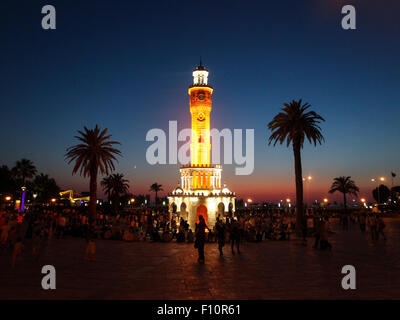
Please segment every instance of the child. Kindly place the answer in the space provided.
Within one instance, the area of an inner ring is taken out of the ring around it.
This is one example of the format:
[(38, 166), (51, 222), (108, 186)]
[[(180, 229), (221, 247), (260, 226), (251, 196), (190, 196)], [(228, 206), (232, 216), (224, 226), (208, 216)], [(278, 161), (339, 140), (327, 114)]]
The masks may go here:
[(34, 256), (36, 256), (38, 254), (40, 245), (41, 236), (41, 232), (40, 230), (36, 230), (34, 233), (32, 243), (32, 251)]
[(94, 240), (95, 236), (94, 232), (92, 229), (88, 230), (86, 241), (87, 239), (87, 245), (85, 255), (85, 260), (88, 261), (89, 259), (89, 253), (91, 256), (91, 261), (96, 261), (95, 255), (96, 249), (96, 245)]
[(22, 251), (22, 238), (20, 237), (18, 237), (14, 245), (14, 247), (12, 255), (12, 268), (16, 267), (15, 266), (15, 262), (18, 256), (21, 255)]

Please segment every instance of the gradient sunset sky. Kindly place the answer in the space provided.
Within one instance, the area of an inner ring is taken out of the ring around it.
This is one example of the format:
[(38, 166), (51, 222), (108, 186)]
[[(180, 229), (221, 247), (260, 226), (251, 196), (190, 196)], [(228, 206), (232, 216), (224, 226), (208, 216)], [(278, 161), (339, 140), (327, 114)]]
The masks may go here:
[[(220, 129), (226, 128), (255, 129), (255, 170), (251, 176), (234, 176), (234, 165), (224, 165), (223, 182), (240, 197), (275, 201), (289, 197), (294, 199), (294, 174), (292, 150), (282, 146), (266, 146), (269, 135), (267, 124), (280, 110), (282, 103), (301, 98), (327, 120), (321, 125), (326, 142), (317, 147), (306, 145), (303, 151), (303, 173), (313, 177), (311, 184), (305, 187), (306, 200), (325, 198), (333, 178), (340, 175), (350, 175), (361, 188), (360, 196), (371, 199), (372, 177), (385, 176), (390, 187), (390, 171), (400, 174), (399, 126), (400, 112), (399, 98), (400, 86), (400, 4), (399, 0), (369, 1), (308, 0), (304, 1), (117, 1), (5, 1), (0, 4), (2, 49), (0, 53), (1, 73), (0, 164), (11, 166), (22, 157), (32, 159), (39, 171), (53, 176), (61, 187), (81, 191), (88, 190), (88, 181), (78, 176), (71, 176), (72, 167), (63, 160), (66, 148), (76, 143), (73, 137), (83, 126), (92, 127), (96, 124), (107, 128), (121, 144), (122, 157), (117, 165), (117, 172), (123, 173), (130, 181), (132, 193), (148, 193), (149, 186), (155, 182), (162, 184), (165, 192), (172, 190), (179, 180), (178, 165), (148, 165), (145, 158), (146, 148), (151, 144), (145, 141), (146, 132), (153, 128), (168, 129), (168, 120), (177, 120), (179, 129), (190, 127), (188, 86), (192, 83), (192, 69), (198, 64), (200, 55), (210, 72), (209, 83), (214, 87), (211, 126)], [(346, 31), (341, 28), (341, 7), (346, 4), (355, 5), (357, 12), (357, 30)], [(41, 29), (41, 7), (47, 4), (53, 4), (57, 11), (57, 30), (50, 31)]]

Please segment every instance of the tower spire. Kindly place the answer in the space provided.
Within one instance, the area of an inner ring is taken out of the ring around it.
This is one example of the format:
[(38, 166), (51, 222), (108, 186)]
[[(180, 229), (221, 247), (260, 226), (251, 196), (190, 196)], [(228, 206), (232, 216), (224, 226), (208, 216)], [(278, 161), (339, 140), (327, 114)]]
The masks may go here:
[(200, 55), (200, 67), (202, 67), (202, 59)]

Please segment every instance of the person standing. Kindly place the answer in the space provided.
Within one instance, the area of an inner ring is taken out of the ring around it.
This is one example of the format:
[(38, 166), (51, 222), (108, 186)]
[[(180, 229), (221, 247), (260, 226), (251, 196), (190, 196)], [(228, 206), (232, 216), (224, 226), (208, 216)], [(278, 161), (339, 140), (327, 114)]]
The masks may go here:
[(221, 220), (218, 219), (216, 227), (216, 236), (218, 243), (218, 247), (220, 254), (220, 256), (224, 256), (223, 255), (222, 247), (223, 248), (225, 244), (225, 227)]
[(86, 250), (85, 251), (85, 255), (84, 259), (87, 261), (89, 261), (89, 254), (90, 256), (90, 260), (92, 261), (96, 261), (96, 248), (95, 239), (97, 235), (96, 234), (94, 228), (95, 228), (93, 224), (92, 226), (90, 226), (87, 232), (86, 238), (87, 244)]
[(320, 231), (320, 249), (323, 250), (327, 249), (331, 250), (332, 249), (332, 245), (329, 243), (328, 238), (328, 223), (327, 218), (325, 218), (321, 220)]
[(202, 215), (199, 215), (199, 222), (196, 226), (195, 234), (196, 234), (195, 246), (198, 250), (198, 262), (200, 263), (204, 263), (205, 261), (204, 251), (205, 237), (206, 237), (205, 233), (205, 229), (209, 229), (208, 228)]
[(342, 216), (342, 226), (343, 230), (346, 230), (347, 232), (348, 228), (348, 217), (347, 213), (343, 213)]
[(358, 218), (361, 232), (364, 233), (365, 233), (366, 227), (366, 218), (364, 214), (360, 214)]
[(315, 225), (315, 242), (313, 248), (318, 248), (320, 244), (321, 234), (323, 222), (322, 217), (319, 217)]
[(377, 240), (377, 220), (375, 215), (372, 215), (369, 219), (369, 226), (371, 234), (371, 239), (373, 240)]
[(18, 237), (14, 245), (12, 255), (12, 268), (16, 267), (15, 266), (15, 263), (18, 257), (21, 255), (23, 246), (22, 242), (22, 238), (20, 237)]

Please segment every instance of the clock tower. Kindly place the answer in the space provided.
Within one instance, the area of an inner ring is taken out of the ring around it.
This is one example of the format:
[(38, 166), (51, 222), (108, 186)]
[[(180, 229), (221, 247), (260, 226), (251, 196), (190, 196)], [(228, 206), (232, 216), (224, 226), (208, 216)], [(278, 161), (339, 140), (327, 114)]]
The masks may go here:
[(210, 117), (212, 106), (212, 97), (213, 89), (208, 83), (208, 71), (202, 64), (200, 58), (200, 65), (193, 70), (193, 84), (189, 86), (188, 92), (190, 97), (190, 105), (191, 121), (192, 125), (190, 149), (191, 155), (191, 163), (180, 167), (181, 182), (180, 185), (168, 194), (170, 216), (176, 220), (179, 225), (180, 217), (188, 221), (190, 227), (194, 231), (201, 214), (210, 228), (214, 226), (218, 218), (222, 218), (226, 216), (233, 216), (235, 209), (235, 193), (231, 192), (222, 182), (222, 166), (218, 164), (211, 164)]
[(212, 107), (212, 96), (213, 88), (208, 83), (208, 71), (202, 64), (200, 59), (200, 65), (193, 70), (193, 83), (189, 88), (188, 92), (190, 97), (190, 110), (192, 118), (192, 126), (191, 155), (191, 161), (192, 165), (201, 165), (210, 166), (210, 153), (211, 149), (210, 134), (210, 114)]

